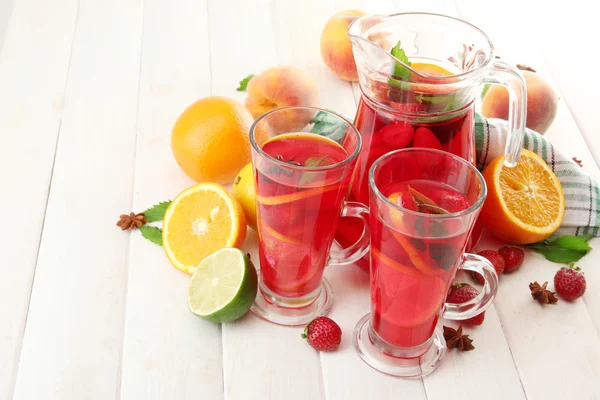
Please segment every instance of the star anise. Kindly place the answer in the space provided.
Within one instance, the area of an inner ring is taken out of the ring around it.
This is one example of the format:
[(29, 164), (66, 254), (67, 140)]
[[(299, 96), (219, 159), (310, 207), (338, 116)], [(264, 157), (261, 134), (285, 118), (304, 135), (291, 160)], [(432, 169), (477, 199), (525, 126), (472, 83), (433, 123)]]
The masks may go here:
[(576, 157), (572, 157), (572, 159), (575, 163), (581, 167), (583, 167), (582, 161)]
[(142, 212), (137, 214), (132, 212), (129, 214), (124, 214), (120, 215), (120, 218), (116, 225), (120, 227), (122, 230), (126, 230), (130, 229), (131, 230), (136, 229), (146, 224), (147, 220)]
[(537, 71), (532, 68), (532, 67), (522, 64), (517, 64), (517, 68), (521, 70), (523, 70), (533, 72), (535, 73)]
[(532, 297), (536, 300), (542, 304), (555, 304), (558, 302), (558, 298), (556, 297), (555, 292), (552, 292), (546, 289), (548, 283), (547, 281), (541, 286), (537, 281), (529, 284), (529, 289), (530, 287)]
[(444, 332), (444, 339), (445, 337), (447, 347), (450, 349), (456, 348), (460, 351), (470, 351), (476, 348), (472, 344), (473, 340), (468, 337), (468, 335), (462, 335), (462, 326), (459, 326), (458, 329), (450, 328), (452, 327), (443, 326)]
[(455, 348), (460, 351), (470, 351), (476, 349), (472, 344), (473, 340), (468, 337), (470, 335), (463, 335), (462, 330), (462, 326), (459, 326), (457, 330), (450, 327), (444, 326), (444, 336), (446, 340), (447, 346), (450, 350), (451, 349)]

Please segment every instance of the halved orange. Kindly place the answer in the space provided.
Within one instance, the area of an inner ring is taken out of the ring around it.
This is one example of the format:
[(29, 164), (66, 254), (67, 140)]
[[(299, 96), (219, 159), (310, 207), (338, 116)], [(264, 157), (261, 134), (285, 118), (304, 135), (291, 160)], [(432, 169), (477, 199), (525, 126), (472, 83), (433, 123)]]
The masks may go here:
[(515, 244), (526, 244), (538, 242), (550, 236), (558, 229), (564, 218), (565, 203), (564, 194), (559, 180), (543, 159), (533, 152), (523, 149), (517, 165), (513, 168), (504, 167), (504, 156), (500, 156), (493, 160), (486, 168), (483, 173), (488, 189), (488, 195), (483, 207), (480, 219), (488, 231), (502, 239)]
[(225, 247), (239, 247), (243, 244), (246, 234), (246, 219), (241, 205), (220, 185), (213, 183), (200, 183), (189, 188), (180, 193), (172, 202), (166, 211), (163, 223), (163, 246), (167, 256), (173, 265), (180, 270), (192, 275), (201, 261), (206, 257), (216, 251)]

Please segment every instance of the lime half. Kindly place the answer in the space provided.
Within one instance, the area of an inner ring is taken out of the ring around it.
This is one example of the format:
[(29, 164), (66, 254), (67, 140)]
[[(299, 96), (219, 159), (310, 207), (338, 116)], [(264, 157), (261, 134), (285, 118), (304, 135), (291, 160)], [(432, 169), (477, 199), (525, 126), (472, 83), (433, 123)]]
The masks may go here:
[(192, 313), (203, 319), (218, 323), (233, 321), (245, 315), (250, 308), (257, 294), (257, 275), (256, 270), (249, 257), (239, 249), (233, 248), (223, 248), (206, 257), (199, 265), (191, 279), (188, 290), (188, 305)]

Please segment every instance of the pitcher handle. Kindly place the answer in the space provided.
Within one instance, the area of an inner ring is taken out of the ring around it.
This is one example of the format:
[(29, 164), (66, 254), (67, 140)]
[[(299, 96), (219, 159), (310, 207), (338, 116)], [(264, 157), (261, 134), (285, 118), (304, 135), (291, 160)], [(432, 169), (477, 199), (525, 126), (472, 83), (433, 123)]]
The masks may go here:
[(484, 284), (482, 289), (478, 296), (468, 301), (461, 303), (446, 303), (443, 318), (454, 320), (465, 320), (475, 316), (486, 310), (492, 303), (496, 295), (498, 288), (498, 278), (494, 268), (490, 262), (485, 258), (481, 256), (472, 254), (465, 254), (463, 264), (458, 268), (465, 270), (477, 272), (481, 274), (484, 278)]
[(370, 245), (369, 209), (363, 204), (358, 202), (346, 201), (341, 213), (341, 217), (357, 217), (363, 220), (364, 226), (363, 232), (359, 239), (353, 244), (345, 249), (337, 250), (331, 249), (328, 265), (346, 265), (351, 264), (361, 259), (370, 250)]
[(508, 167), (513, 167), (517, 164), (520, 154), (522, 146), (525, 128), (527, 113), (527, 90), (524, 78), (519, 69), (499, 59), (495, 59), (491, 74), (484, 79), (484, 83), (504, 85), (509, 92), (509, 102), (508, 125), (509, 129), (505, 147), (505, 157), (504, 164)]

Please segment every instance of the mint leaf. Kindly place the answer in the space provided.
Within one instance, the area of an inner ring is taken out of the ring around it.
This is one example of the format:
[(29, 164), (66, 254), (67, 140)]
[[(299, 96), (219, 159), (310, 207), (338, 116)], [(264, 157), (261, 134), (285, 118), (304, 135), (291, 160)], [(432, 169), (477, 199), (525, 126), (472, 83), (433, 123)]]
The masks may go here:
[(163, 220), (166, 211), (171, 202), (170, 199), (169, 201), (161, 202), (157, 204), (143, 212), (144, 215), (148, 222), (154, 222)]
[(244, 92), (247, 90), (247, 86), (249, 82), (255, 75), (253, 74), (249, 74), (249, 75), (239, 82), (239, 86), (236, 90), (240, 92)]
[(559, 237), (556, 241), (556, 245), (557, 244), (566, 249), (575, 250), (588, 251), (592, 249), (587, 242), (594, 236), (587, 234), (589, 235), (575, 236), (567, 235)]
[(345, 133), (348, 128), (348, 124), (339, 118), (329, 113), (323, 111), (319, 111), (310, 122), (314, 125), (310, 132), (315, 133), (328, 138), (340, 144), (345, 137)]
[[(408, 66), (411, 66), (411, 62), (408, 59), (408, 57), (404, 51), (401, 46), (401, 41), (397, 41), (399, 42), (392, 48), (390, 52), (392, 56), (393, 56)], [(411, 71), (403, 65), (395, 61), (394, 70), (394, 75), (397, 77), (401, 77), (407, 80), (410, 76)]]
[(527, 245), (527, 247), (543, 255), (548, 260), (556, 263), (569, 264), (578, 261), (593, 249), (586, 243), (594, 236), (590, 235), (575, 236), (569, 235), (565, 235), (554, 239), (546, 239), (539, 242)]
[(309, 167), (317, 167), (330, 165), (333, 163), (329, 162), (329, 161), (327, 156), (322, 156), (320, 157), (310, 157), (305, 161), (304, 166)]
[(157, 227), (144, 225), (139, 228), (141, 232), (143, 237), (156, 244), (160, 246), (162, 246), (162, 231), (161, 229)]
[(490, 89), (491, 85), (492, 84), (485, 84), (481, 94), (481, 96), (482, 100), (485, 96), (488, 90)]

